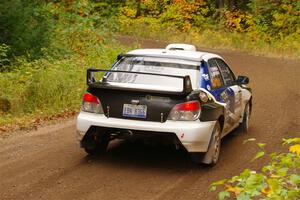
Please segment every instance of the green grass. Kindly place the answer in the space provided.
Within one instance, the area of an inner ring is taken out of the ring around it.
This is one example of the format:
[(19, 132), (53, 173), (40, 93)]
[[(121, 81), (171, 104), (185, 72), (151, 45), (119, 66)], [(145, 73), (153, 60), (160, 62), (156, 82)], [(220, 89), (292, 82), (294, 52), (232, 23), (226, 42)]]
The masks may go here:
[(30, 62), (22, 60), (15, 63), (16, 67), (11, 67), (17, 69), (10, 72), (6, 72), (0, 73), (0, 127), (3, 126), (9, 127), (17, 124), (19, 128), (33, 121), (38, 118), (47, 118), (47, 116), (53, 116), (58, 113), (65, 114), (69, 114), (70, 112), (79, 110), (82, 96), (86, 88), (86, 68), (91, 67), (106, 69), (109, 68), (116, 58), (119, 53), (126, 51), (126, 47), (119, 45), (112, 41), (109, 46), (105, 45), (100, 45), (96, 47), (88, 48), (84, 49), (85, 55), (73, 54), (67, 58), (58, 60), (50, 58), (45, 58)]
[[(0, 132), (4, 130), (18, 129), (29, 126), (33, 123), (54, 118), (62, 118), (65, 116), (69, 116), (79, 111), (82, 95), (86, 89), (86, 69), (90, 67), (105, 69), (109, 68), (116, 59), (118, 54), (127, 51), (128, 47), (122, 46), (115, 41), (111, 33), (98, 19), (102, 18), (92, 11), (93, 5), (87, 2), (76, 1), (67, 5), (56, 3), (51, 3), (43, 5), (35, 4), (27, 9), (39, 9), (41, 12), (38, 16), (46, 13), (52, 24), (47, 24), (51, 30), (51, 34), (45, 36), (49, 44), (37, 49), (41, 56), (31, 55), (32, 51), (26, 47), (24, 54), (9, 54), (11, 48), (17, 48), (13, 46), (8, 47), (4, 45), (0, 44)], [(32, 37), (31, 30), (25, 35), (37, 43), (36, 37)], [(36, 26), (41, 26), (44, 24), (39, 22)], [(14, 12), (10, 13), (14, 16)], [(23, 35), (23, 32), (18, 33)]]

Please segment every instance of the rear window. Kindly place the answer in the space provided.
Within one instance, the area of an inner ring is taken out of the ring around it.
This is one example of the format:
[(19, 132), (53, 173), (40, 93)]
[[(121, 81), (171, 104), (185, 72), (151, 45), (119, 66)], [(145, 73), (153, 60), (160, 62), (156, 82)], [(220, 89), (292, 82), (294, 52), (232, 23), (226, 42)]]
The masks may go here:
[[(186, 60), (165, 58), (153, 57), (125, 57), (111, 69), (114, 70), (140, 72), (158, 74), (162, 74), (180, 76), (184, 76), (189, 75), (192, 83), (192, 88), (197, 87), (197, 74), (199, 71), (200, 62), (190, 61)], [(154, 87), (159, 87), (172, 88), (176, 90), (180, 90), (177, 88), (182, 88), (182, 81), (178, 81), (178, 78), (169, 77), (161, 76), (140, 74), (118, 73), (108, 73), (107, 76), (107, 81), (115, 83), (126, 83), (144, 85), (150, 85)]]
[(211, 83), (212, 89), (216, 89), (220, 88), (224, 86), (220, 71), (219, 70), (218, 66), (215, 60), (214, 59), (210, 59), (208, 62), (209, 66), (209, 70), (211, 78)]

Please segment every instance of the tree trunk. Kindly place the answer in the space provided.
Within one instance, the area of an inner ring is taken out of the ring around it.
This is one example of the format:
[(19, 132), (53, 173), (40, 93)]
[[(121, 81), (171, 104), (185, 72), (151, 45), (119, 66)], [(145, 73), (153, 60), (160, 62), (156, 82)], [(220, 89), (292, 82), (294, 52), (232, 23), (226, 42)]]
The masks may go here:
[(230, 4), (228, 6), (230, 11), (233, 11), (236, 7), (236, 1), (234, 0), (228, 0), (228, 4)]
[(223, 9), (224, 7), (224, 0), (217, 0), (217, 9)]
[(224, 7), (224, 0), (216, 0), (216, 9), (217, 7), (216, 11), (213, 16), (213, 19), (215, 19), (219, 18)]
[(136, 13), (135, 18), (139, 17), (140, 15), (141, 17), (141, 0), (137, 0), (136, 4), (137, 3), (136, 9)]

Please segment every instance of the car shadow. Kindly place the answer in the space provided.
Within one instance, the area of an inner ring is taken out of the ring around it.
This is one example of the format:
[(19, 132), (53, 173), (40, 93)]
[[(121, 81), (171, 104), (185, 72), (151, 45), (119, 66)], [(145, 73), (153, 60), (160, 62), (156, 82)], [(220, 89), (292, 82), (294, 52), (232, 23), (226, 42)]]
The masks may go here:
[(188, 153), (183, 149), (176, 150), (174, 146), (167, 146), (156, 144), (146, 144), (142, 142), (131, 142), (120, 140), (115, 140), (110, 143), (107, 152), (103, 155), (94, 156), (88, 155), (84, 158), (85, 162), (102, 163), (100, 164), (111, 165), (126, 167), (149, 168), (155, 168), (179, 170), (190, 169), (203, 169), (207, 168), (203, 165), (192, 162)]
[(225, 165), (224, 158), (232, 146), (232, 145), (241, 140), (242, 133), (238, 130), (234, 130), (233, 132), (225, 136), (222, 140), (222, 148), (219, 163), (214, 167), (210, 167), (206, 165), (202, 164), (198, 164), (192, 161), (190, 156), (187, 151), (182, 148), (178, 150), (173, 146), (166, 146), (158, 144), (146, 144), (142, 142), (131, 142), (124, 140), (115, 140), (111, 141), (107, 150), (105, 154), (96, 156), (88, 155), (83, 158), (83, 163), (90, 163), (102, 165), (121, 166), (124, 168), (128, 167), (129, 168), (150, 168), (172, 170), (199, 170), (201, 171), (216, 170)]

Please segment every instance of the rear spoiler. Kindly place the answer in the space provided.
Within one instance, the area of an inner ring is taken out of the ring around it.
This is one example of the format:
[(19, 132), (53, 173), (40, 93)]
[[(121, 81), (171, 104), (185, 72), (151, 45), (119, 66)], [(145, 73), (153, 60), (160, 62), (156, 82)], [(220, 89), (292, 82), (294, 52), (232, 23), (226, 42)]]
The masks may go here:
[[(113, 86), (108, 83), (107, 82), (107, 76), (111, 73), (121, 73), (140, 74), (158, 76), (169, 77), (182, 79), (183, 85), (183, 91), (180, 92), (168, 91), (162, 93), (175, 94), (188, 94), (193, 90), (192, 87), (191, 83), (190, 76), (181, 76), (162, 74), (151, 73), (141, 72), (128, 71), (114, 70), (107, 70), (97, 69), (89, 68), (91, 69), (87, 69), (87, 85), (92, 88), (111, 89), (120, 90), (141, 91), (146, 91), (156, 93), (161, 93), (161, 91), (157, 90), (147, 90), (139, 88), (129, 88), (123, 87)], [(106, 74), (102, 79), (102, 81), (96, 81), (93, 74), (97, 72), (106, 72)]]

